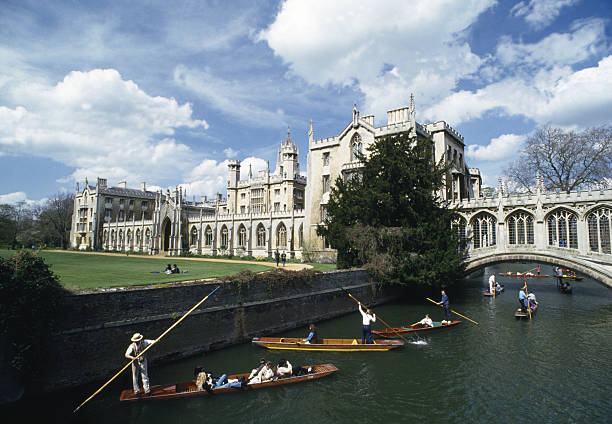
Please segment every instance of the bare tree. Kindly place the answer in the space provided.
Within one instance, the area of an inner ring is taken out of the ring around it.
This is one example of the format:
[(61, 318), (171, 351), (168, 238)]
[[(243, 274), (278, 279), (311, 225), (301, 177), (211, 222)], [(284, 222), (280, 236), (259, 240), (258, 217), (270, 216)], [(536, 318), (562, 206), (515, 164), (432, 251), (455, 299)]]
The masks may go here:
[(545, 126), (538, 129), (527, 141), (520, 155), (505, 171), (508, 179), (530, 192), (535, 184), (536, 175), (540, 175), (545, 187), (552, 190), (557, 189), (567, 192), (579, 189), (609, 187), (612, 174), (612, 127), (598, 127), (587, 129), (581, 132), (569, 131), (549, 126)]
[(73, 197), (65, 193), (55, 193), (45, 204), (40, 210), (38, 217), (39, 225), (44, 236), (45, 240), (64, 249), (68, 247), (74, 201)]

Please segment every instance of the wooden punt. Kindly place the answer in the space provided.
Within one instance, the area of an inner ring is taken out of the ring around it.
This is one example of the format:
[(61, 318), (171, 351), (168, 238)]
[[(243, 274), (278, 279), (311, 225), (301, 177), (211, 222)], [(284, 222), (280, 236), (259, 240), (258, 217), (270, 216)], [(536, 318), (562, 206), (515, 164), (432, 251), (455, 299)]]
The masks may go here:
[[(320, 365), (313, 365), (314, 372), (304, 375), (278, 379), (261, 383), (248, 385), (244, 385), (240, 388), (234, 388), (232, 387), (207, 390), (198, 390), (194, 381), (190, 381), (173, 384), (151, 386), (151, 393), (148, 395), (135, 395), (132, 389), (123, 390), (120, 397), (120, 401), (137, 401), (160, 400), (220, 394), (231, 392), (247, 391), (275, 386), (295, 383), (322, 378), (338, 371), (338, 368), (332, 364), (322, 364)], [(241, 377), (248, 378), (249, 373), (242, 374), (230, 375), (228, 379), (240, 379)]]
[(501, 273), (498, 275), (508, 277), (518, 277), (537, 278), (544, 278), (549, 277), (549, 275), (541, 274), (540, 275), (536, 274), (516, 273)]
[[(522, 312), (520, 308), (514, 313), (515, 318), (519, 319), (524, 318), (529, 318), (530, 315), (529, 312)], [(531, 315), (533, 316), (537, 310), (539, 306), (540, 305), (535, 305), (535, 306), (531, 311)]]
[(356, 339), (319, 339), (319, 343), (315, 344), (306, 344), (299, 338), (284, 338), (262, 337), (256, 337), (252, 339), (252, 343), (265, 348), (279, 350), (293, 350), (324, 351), (352, 352), (361, 351), (386, 351), (403, 346), (404, 342), (397, 340), (377, 340), (370, 344), (361, 344), (361, 341)]
[(407, 326), (401, 327), (397, 327), (378, 330), (372, 330), (372, 333), (376, 335), (381, 337), (392, 338), (399, 338), (399, 335), (411, 334), (424, 332), (442, 329), (455, 326), (461, 323), (461, 321), (452, 321), (447, 324), (443, 324), (440, 322), (434, 322), (434, 327), (421, 327), (421, 325), (417, 323)]
[(573, 281), (578, 281), (582, 280), (582, 277), (579, 277), (575, 275), (571, 274), (567, 275), (563, 275), (562, 278), (566, 279), (575, 280)]
[[(489, 290), (487, 290), (483, 292), (484, 297), (485, 296), (494, 296)], [(505, 291), (505, 288), (502, 288), (500, 292), (495, 294), (495, 296), (499, 296), (500, 295)]]

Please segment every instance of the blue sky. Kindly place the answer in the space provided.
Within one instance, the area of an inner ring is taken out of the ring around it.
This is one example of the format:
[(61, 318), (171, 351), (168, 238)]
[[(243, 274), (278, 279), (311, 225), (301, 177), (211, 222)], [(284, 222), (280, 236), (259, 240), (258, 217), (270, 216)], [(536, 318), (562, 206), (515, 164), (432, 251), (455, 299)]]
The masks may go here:
[(467, 163), (482, 170), (486, 184), (493, 185), (535, 126), (547, 124), (576, 128), (612, 124), (612, 2), (596, 0), (428, 0), (359, 2), (346, 0), (228, 1), (71, 1), (2, 1), (0, 5), (0, 203), (38, 202), (58, 191), (74, 191), (75, 183), (105, 177), (112, 186), (125, 179), (131, 188), (145, 181), (151, 189), (182, 185), (190, 197), (224, 192), (227, 177), (225, 160), (239, 159), (259, 170), (269, 160), (274, 167), (275, 150), (289, 128), (300, 149), (302, 171), (306, 169), (308, 120), (312, 119), (316, 138), (337, 135), (351, 119), (354, 102), (363, 115), (374, 114), (377, 125), (386, 122), (386, 110), (408, 105), (410, 93), (415, 93), (418, 122), (444, 120), (465, 136)]

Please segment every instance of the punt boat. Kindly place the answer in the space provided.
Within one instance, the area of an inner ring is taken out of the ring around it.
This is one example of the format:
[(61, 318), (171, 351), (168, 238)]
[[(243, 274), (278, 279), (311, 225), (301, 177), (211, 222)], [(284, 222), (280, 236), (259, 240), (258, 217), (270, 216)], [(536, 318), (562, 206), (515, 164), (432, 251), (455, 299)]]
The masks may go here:
[(444, 324), (440, 322), (433, 322), (433, 327), (424, 327), (420, 324), (416, 323), (408, 326), (400, 327), (389, 328), (378, 330), (372, 330), (372, 333), (378, 336), (388, 338), (397, 338), (401, 335), (419, 333), (442, 329), (455, 326), (461, 323), (461, 321), (451, 321), (450, 323)]
[[(528, 311), (526, 312), (522, 312), (520, 308), (518, 308), (514, 315), (517, 319), (525, 318), (529, 318), (530, 315)], [(535, 305), (531, 311), (531, 315), (533, 316), (537, 310), (539, 306), (540, 305)]]
[[(487, 290), (483, 292), (484, 297), (485, 296), (494, 296), (493, 292), (492, 294), (489, 290)], [(502, 294), (505, 290), (505, 288), (502, 288), (500, 292), (495, 294), (495, 296), (498, 296)]]
[(518, 273), (502, 273), (498, 274), (501, 276), (510, 277), (517, 277), (538, 278), (544, 278), (549, 277), (549, 275), (543, 274), (537, 275), (539, 274), (525, 273), (520, 273), (516, 272)]
[(255, 345), (274, 350), (296, 350), (319, 351), (333, 351), (344, 352), (367, 351), (386, 351), (404, 346), (404, 342), (397, 340), (376, 340), (371, 344), (362, 344), (361, 340), (353, 339), (323, 339), (319, 338), (318, 343), (314, 344), (304, 343), (302, 338), (284, 338), (262, 337), (254, 337), (251, 342)]
[[(303, 375), (277, 379), (255, 384), (245, 385), (239, 388), (231, 387), (221, 388), (206, 390), (198, 390), (195, 381), (190, 381), (172, 384), (160, 385), (151, 386), (151, 393), (148, 395), (135, 394), (132, 389), (123, 390), (120, 397), (120, 401), (137, 401), (160, 400), (220, 394), (231, 392), (237, 392), (254, 390), (268, 387), (295, 383), (322, 378), (338, 371), (338, 368), (332, 364), (312, 365), (313, 372)], [(249, 373), (242, 374), (230, 375), (227, 379), (240, 379), (241, 377), (248, 378)]]

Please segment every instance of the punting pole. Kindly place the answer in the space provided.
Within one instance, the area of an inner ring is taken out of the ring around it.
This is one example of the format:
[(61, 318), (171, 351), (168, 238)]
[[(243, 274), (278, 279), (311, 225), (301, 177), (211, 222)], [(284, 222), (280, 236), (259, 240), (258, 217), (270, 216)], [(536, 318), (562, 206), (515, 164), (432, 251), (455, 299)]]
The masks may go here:
[(128, 363), (110, 379), (105, 383), (95, 392), (77, 407), (72, 413), (76, 413), (79, 409), (100, 392), (109, 384), (132, 364), (136, 360), (144, 354), (150, 348), (164, 337), (168, 333), (173, 329), (181, 322), (192, 312), (209, 298), (220, 286), (218, 286), (195, 305), (178, 320), (173, 324), (158, 337), (154, 342), (148, 346), (139, 354), (132, 360)]
[[(379, 316), (378, 315), (378, 319), (398, 336), (403, 339), (406, 343), (410, 343), (409, 341), (398, 332), (395, 330), (388, 324)], [(341, 289), (346, 292), (351, 299), (352, 299), (359, 304), (365, 306), (363, 303), (358, 300), (347, 290), (343, 288)]]
[[(459, 313), (458, 313), (452, 309), (450, 311), (455, 314), (475, 324), (475, 325), (479, 325), (479, 323)], [(426, 299), (439, 306), (438, 302), (435, 301), (429, 298), (426, 298)]]
[(529, 315), (529, 319), (531, 320), (532, 318), (531, 309), (530, 307), (528, 295), (527, 280), (526, 276), (524, 276), (525, 292), (527, 303), (527, 307)]

